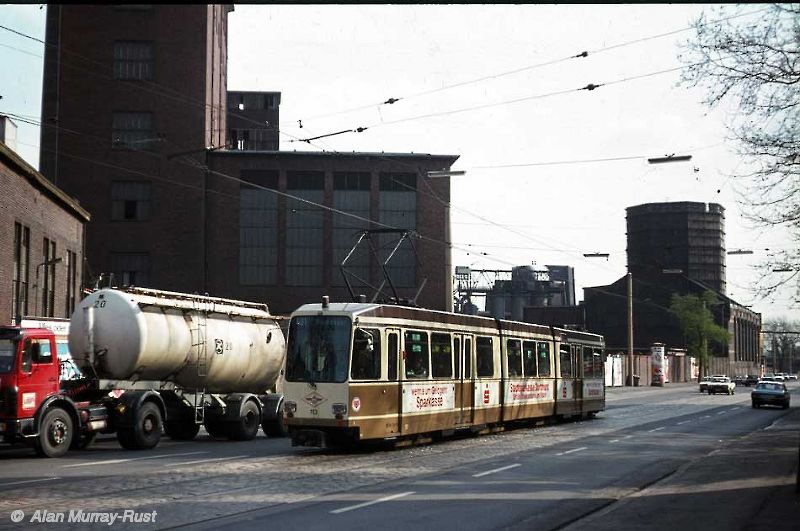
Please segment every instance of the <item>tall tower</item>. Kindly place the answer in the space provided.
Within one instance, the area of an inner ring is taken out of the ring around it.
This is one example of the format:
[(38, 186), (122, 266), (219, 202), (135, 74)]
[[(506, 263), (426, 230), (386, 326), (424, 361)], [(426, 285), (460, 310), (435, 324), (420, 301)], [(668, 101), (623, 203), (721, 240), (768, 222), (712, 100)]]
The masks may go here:
[(627, 208), (627, 242), (628, 270), (635, 278), (652, 277), (666, 270), (679, 270), (691, 280), (699, 281), (722, 294), (726, 293), (724, 227), (724, 209), (720, 204), (692, 202), (673, 202), (644, 204)]
[(47, 178), (78, 200), (93, 216), (87, 228), (87, 256), (89, 280), (101, 272), (115, 272), (118, 283), (188, 291), (205, 290), (205, 190), (208, 178), (204, 170), (207, 148), (225, 145), (226, 130), (227, 17), (233, 6), (211, 5), (48, 5), (47, 17), (41, 137), (41, 171)]

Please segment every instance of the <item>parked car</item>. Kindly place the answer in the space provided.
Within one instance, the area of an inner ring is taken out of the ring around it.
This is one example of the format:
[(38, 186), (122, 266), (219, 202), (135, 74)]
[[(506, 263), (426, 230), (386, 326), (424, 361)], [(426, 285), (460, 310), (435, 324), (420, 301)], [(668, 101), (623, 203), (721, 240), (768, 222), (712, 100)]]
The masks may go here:
[(783, 382), (761, 381), (756, 386), (751, 393), (751, 402), (753, 408), (759, 408), (763, 405), (779, 405), (784, 409), (789, 408), (790, 402), (790, 393)]
[(707, 386), (707, 390), (708, 394), (725, 393), (732, 396), (735, 392), (735, 384), (728, 376), (713, 376)]
[(789, 379), (793, 381), (798, 381), (798, 375), (796, 374), (791, 374), (787, 376), (789, 377)]

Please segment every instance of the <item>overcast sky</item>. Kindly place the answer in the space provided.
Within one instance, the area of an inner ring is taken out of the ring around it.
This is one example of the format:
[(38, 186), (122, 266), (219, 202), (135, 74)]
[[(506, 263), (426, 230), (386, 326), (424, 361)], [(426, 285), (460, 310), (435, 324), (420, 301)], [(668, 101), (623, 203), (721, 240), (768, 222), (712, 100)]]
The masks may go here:
[[(480, 269), (508, 269), (514, 265), (570, 265), (575, 267), (577, 296), (582, 301), (582, 287), (612, 283), (626, 272), (625, 207), (649, 202), (678, 201), (716, 202), (726, 207), (726, 249), (752, 249), (755, 254), (727, 256), (728, 295), (768, 317), (800, 318), (800, 311), (788, 307), (794, 295), (790, 286), (773, 299), (759, 300), (751, 290), (759, 274), (753, 266), (766, 257), (768, 250), (792, 245), (786, 231), (753, 229), (742, 218), (737, 193), (747, 192), (731, 174), (746, 169), (727, 137), (725, 123), (737, 115), (733, 105), (711, 111), (701, 103), (704, 92), (679, 86), (680, 68), (678, 43), (691, 38), (690, 23), (707, 5), (515, 6), (337, 6), (237, 5), (229, 20), (229, 90), (281, 91), (281, 149), (353, 151), (419, 152), (460, 155), (454, 169), (466, 170), (466, 175), (452, 178), (452, 215), (453, 263)], [(39, 117), (41, 108), (42, 45), (0, 29), (0, 110)], [(37, 6), (7, 5), (0, 7), (0, 24), (43, 39), (45, 11)], [(38, 129), (21, 123), (19, 151), (28, 161), (38, 166)], [(694, 156), (690, 162), (648, 166), (646, 158), (674, 153)], [(289, 141), (358, 127), (368, 127), (367, 131), (330, 137), (310, 144)], [(610, 253), (609, 260), (582, 257), (591, 252)], [(609, 84), (591, 91), (575, 90), (590, 84)], [(378, 105), (390, 98), (401, 98), (394, 105)], [(570, 58), (587, 50), (586, 58)], [(631, 158), (601, 162), (596, 159)]]

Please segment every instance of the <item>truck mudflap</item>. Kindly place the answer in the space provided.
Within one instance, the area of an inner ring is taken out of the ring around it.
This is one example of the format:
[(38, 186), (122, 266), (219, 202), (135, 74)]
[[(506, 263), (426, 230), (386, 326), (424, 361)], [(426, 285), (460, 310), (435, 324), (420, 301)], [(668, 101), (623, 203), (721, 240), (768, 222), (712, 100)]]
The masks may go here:
[(136, 415), (139, 409), (147, 402), (154, 402), (160, 410), (162, 422), (166, 422), (167, 418), (167, 410), (163, 399), (157, 391), (151, 390), (143, 391), (127, 391), (118, 397), (114, 403), (113, 426), (117, 428), (131, 428), (135, 426), (136, 422)]

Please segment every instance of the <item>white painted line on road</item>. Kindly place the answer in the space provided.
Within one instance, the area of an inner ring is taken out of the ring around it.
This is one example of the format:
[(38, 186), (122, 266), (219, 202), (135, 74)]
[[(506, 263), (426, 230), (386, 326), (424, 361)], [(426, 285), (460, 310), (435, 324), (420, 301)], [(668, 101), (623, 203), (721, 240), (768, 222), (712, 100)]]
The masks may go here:
[(165, 467), (170, 467), (187, 465), (203, 463), (210, 463), (215, 462), (226, 461), (230, 460), (251, 457), (248, 455), (239, 455), (235, 456), (219, 458), (215, 458), (198, 460), (176, 463), (165, 465)]
[(608, 441), (611, 443), (615, 443), (619, 442), (619, 439), (616, 439)]
[(177, 457), (191, 455), (207, 454), (209, 451), (199, 451), (195, 452), (191, 452), (172, 454), (162, 454), (160, 455), (137, 458), (117, 459), (113, 460), (96, 461), (84, 463), (80, 463), (68, 465), (65, 465), (61, 468), (68, 468), (88, 466), (96, 466), (112, 464), (116, 464), (135, 461), (156, 459), (170, 457)]
[(560, 456), (569, 454), (585, 450), (589, 447), (579, 447), (581, 448), (577, 448), (559, 453), (556, 454), (556, 456)]
[(686, 421), (678, 422), (677, 425), (682, 425), (693, 421), (689, 420), (684, 420)]
[(0, 488), (9, 486), (34, 483), (39, 482), (51, 481), (61, 479), (57, 477), (50, 477), (52, 478), (47, 478), (28, 480), (17, 481), (4, 483), (0, 483)]
[(345, 512), (362, 508), (372, 505), (389, 501), (410, 495), (415, 493), (413, 490), (408, 492), (401, 493), (394, 495), (385, 497), (355, 505), (338, 509), (329, 512), (332, 514), (340, 514)]
[(711, 418), (711, 416), (710, 415), (706, 415), (701, 418), (704, 419)]
[(521, 466), (521, 464), (513, 464), (511, 465), (510, 465), (487, 471), (472, 475), (474, 476), (472, 477), (482, 477), (491, 474), (514, 468)]
[(725, 411), (721, 411), (716, 414), (718, 415), (724, 414), (727, 412)]
[(735, 411), (741, 408), (737, 406), (738, 407), (734, 407), (730, 409), (728, 410), (730, 411)]
[(648, 433), (656, 432), (657, 431), (663, 430), (666, 428), (664, 427), (659, 427), (654, 429), (648, 430)]

